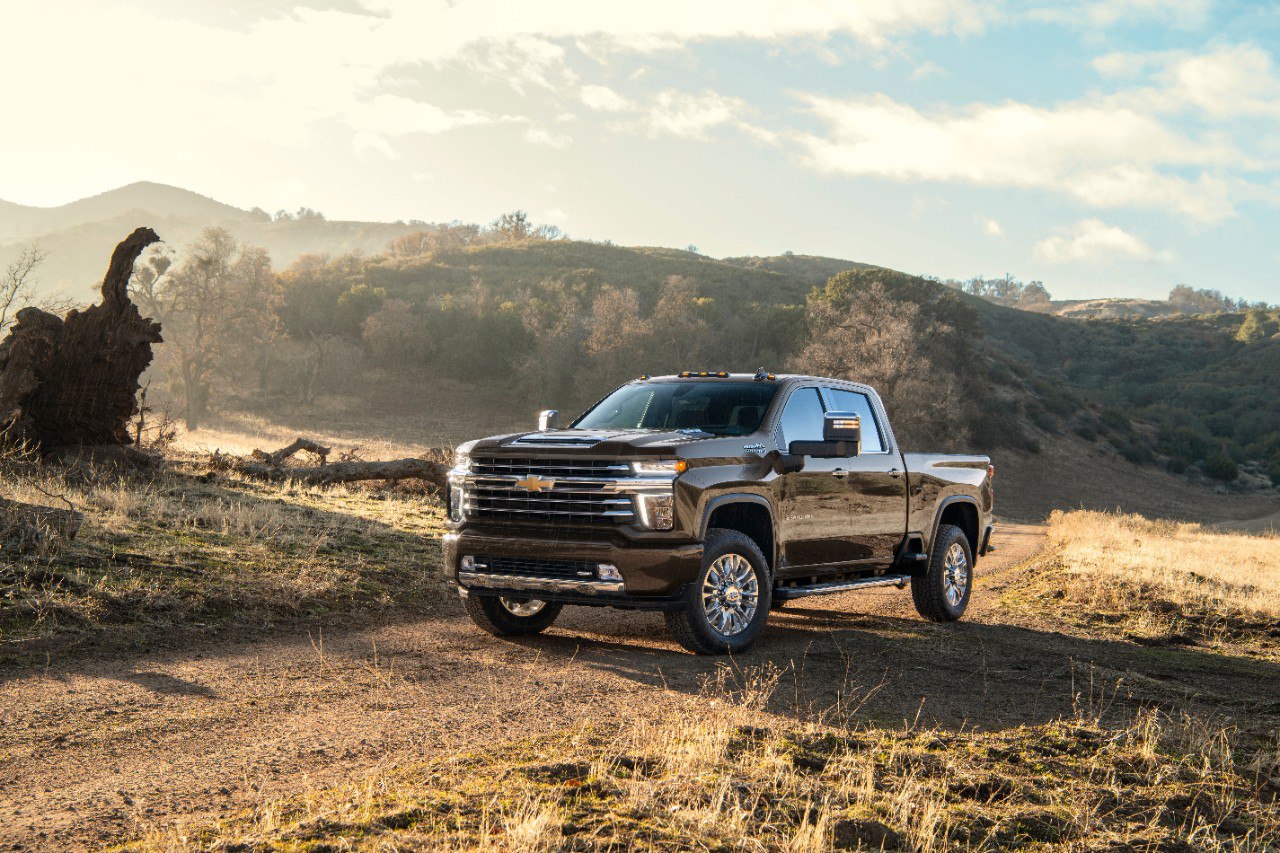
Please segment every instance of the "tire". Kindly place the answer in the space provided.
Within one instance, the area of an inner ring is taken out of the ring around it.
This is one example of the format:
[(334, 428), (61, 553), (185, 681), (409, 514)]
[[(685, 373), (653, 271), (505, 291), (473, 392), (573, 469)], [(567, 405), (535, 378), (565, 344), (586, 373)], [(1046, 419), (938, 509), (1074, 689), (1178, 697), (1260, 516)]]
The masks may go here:
[[(564, 605), (558, 603), (542, 602), (536, 599), (521, 599), (493, 596), (482, 596), (472, 593), (463, 601), (466, 611), (475, 624), (487, 632), (499, 636), (517, 636), (537, 634), (549, 627), (557, 618)], [(536, 603), (542, 604), (535, 612), (522, 615), (512, 610), (526, 609)]]
[[(669, 630), (680, 645), (697, 654), (741, 653), (750, 647), (764, 627), (772, 603), (772, 582), (766, 559), (755, 542), (739, 531), (714, 528), (708, 531), (704, 546), (702, 567), (694, 583), (690, 584), (684, 610), (665, 613)], [(748, 608), (747, 603), (753, 595), (755, 604)]]
[(972, 589), (974, 560), (969, 540), (961, 529), (952, 525), (940, 525), (935, 536), (926, 573), (911, 577), (912, 598), (918, 613), (926, 619), (937, 622), (947, 622), (959, 620), (966, 610)]

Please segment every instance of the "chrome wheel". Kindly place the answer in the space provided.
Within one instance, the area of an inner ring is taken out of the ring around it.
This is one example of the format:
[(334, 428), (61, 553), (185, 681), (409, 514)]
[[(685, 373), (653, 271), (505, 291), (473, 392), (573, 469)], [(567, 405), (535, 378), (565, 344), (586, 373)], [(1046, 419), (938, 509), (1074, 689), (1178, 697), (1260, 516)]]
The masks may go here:
[(708, 569), (702, 587), (702, 605), (710, 627), (724, 637), (733, 637), (747, 629), (756, 614), (759, 597), (758, 583), (754, 569), (749, 561), (739, 554), (729, 553), (717, 558)]
[(512, 615), (520, 617), (531, 617), (541, 612), (546, 605), (544, 601), (535, 599), (521, 600), (500, 597), (499, 600), (504, 609)]
[(954, 542), (947, 550), (944, 561), (942, 577), (944, 594), (948, 603), (952, 607), (958, 606), (964, 598), (969, 584), (969, 565), (962, 545), (958, 542)]

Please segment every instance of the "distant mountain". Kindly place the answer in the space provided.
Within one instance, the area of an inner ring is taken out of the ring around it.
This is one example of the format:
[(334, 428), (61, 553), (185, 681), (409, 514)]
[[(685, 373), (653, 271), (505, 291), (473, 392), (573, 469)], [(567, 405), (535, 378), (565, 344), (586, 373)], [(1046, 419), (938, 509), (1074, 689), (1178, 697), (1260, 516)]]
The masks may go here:
[(249, 212), (181, 188), (150, 182), (140, 182), (56, 207), (33, 207), (0, 200), (0, 265), (5, 265), (34, 241), (48, 257), (38, 272), (38, 288), (45, 293), (59, 292), (78, 299), (88, 299), (105, 271), (113, 247), (135, 228), (144, 225), (154, 228), (168, 245), (180, 250), (208, 226), (223, 226), (239, 239), (266, 248), (277, 267), (283, 267), (304, 253), (340, 254), (352, 251), (379, 253), (392, 238), (420, 227), (397, 223), (348, 222), (307, 219), (274, 221), (261, 211)]

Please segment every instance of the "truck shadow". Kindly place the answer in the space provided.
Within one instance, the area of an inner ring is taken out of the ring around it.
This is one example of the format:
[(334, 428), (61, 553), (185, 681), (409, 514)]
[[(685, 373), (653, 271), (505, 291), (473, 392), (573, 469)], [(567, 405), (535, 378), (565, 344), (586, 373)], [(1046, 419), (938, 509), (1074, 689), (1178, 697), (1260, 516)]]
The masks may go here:
[(1121, 639), (1090, 638), (1009, 624), (969, 622), (941, 625), (915, 619), (820, 609), (775, 612), (758, 644), (745, 655), (722, 658), (702, 657), (649, 645), (649, 625), (632, 626), (631, 637), (642, 643), (608, 641), (558, 634), (517, 641), (552, 657), (572, 656), (577, 663), (649, 686), (693, 694), (740, 686), (772, 667), (780, 678), (768, 707), (774, 713), (800, 719), (844, 717), (884, 725), (1003, 726), (1044, 722), (1080, 713), (1090, 716), (1128, 715), (1137, 707), (1158, 707), (1226, 718), (1246, 727), (1274, 727), (1280, 720), (1280, 665), (1195, 647), (1141, 645)]

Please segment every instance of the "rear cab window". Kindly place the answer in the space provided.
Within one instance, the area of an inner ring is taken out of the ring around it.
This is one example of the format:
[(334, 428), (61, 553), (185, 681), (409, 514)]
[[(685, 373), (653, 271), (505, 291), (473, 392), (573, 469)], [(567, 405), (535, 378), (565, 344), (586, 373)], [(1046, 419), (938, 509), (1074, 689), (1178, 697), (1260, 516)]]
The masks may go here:
[(880, 453), (886, 451), (884, 435), (881, 429), (868, 396), (862, 393), (839, 388), (827, 387), (823, 389), (831, 403), (831, 411), (850, 412), (860, 416), (862, 428), (862, 440), (861, 449), (863, 453)]

